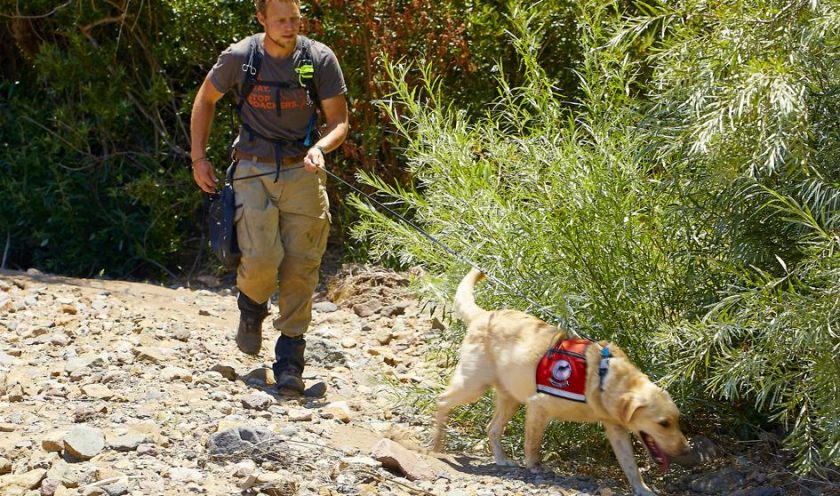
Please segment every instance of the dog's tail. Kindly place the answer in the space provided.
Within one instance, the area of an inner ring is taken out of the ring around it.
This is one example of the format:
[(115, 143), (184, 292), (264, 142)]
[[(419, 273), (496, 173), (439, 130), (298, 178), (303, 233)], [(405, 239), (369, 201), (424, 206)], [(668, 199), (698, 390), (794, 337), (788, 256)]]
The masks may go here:
[(474, 287), (477, 282), (484, 278), (484, 274), (479, 270), (474, 268), (465, 276), (458, 286), (455, 297), (455, 314), (467, 324), (468, 324), (483, 311), (476, 303), (474, 297)]

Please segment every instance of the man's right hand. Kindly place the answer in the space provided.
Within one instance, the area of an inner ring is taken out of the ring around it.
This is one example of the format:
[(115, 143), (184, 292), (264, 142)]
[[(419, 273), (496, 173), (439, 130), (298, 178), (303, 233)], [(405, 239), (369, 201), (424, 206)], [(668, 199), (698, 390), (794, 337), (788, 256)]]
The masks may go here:
[(208, 159), (204, 158), (199, 160), (192, 164), (193, 176), (196, 183), (202, 190), (208, 193), (214, 193), (216, 190), (216, 185), (218, 181), (211, 163)]

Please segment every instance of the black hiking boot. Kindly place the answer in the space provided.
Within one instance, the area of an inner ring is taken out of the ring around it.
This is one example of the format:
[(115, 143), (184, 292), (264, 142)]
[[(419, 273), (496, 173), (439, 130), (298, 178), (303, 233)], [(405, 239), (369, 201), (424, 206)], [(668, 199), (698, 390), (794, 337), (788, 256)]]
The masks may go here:
[(275, 378), (277, 391), (280, 395), (287, 396), (300, 396), (304, 393), (305, 387), (302, 378), (302, 373), (304, 369), (304, 352), (306, 343), (304, 337), (289, 337), (281, 334), (276, 343), (275, 350), (276, 361), (273, 365), (273, 369)]
[(240, 310), (240, 319), (236, 339), (237, 347), (244, 353), (255, 356), (259, 354), (261, 348), (262, 334), (262, 324), (265, 318), (268, 314), (267, 303), (260, 304), (256, 303), (243, 293), (240, 292), (237, 303)]

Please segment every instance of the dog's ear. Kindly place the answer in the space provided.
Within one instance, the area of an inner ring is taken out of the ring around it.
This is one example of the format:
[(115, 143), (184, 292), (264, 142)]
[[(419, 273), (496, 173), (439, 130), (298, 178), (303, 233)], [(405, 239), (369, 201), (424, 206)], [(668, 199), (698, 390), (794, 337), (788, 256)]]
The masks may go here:
[(619, 400), (619, 417), (625, 425), (629, 424), (635, 414), (640, 408), (644, 408), (647, 404), (644, 398), (635, 393), (624, 393)]

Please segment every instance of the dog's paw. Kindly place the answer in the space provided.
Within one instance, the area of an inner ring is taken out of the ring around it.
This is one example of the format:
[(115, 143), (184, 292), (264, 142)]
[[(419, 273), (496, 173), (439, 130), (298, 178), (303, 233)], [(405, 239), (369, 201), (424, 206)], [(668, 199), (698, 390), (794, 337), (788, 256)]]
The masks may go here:
[(540, 474), (544, 472), (544, 469), (541, 463), (535, 463), (527, 465), (528, 470), (533, 474)]
[(634, 488), (633, 492), (634, 496), (657, 496), (657, 494), (645, 486), (646, 487)]
[(504, 458), (498, 458), (495, 460), (495, 464), (500, 467), (512, 467), (517, 465), (516, 462), (506, 457), (502, 457)]

